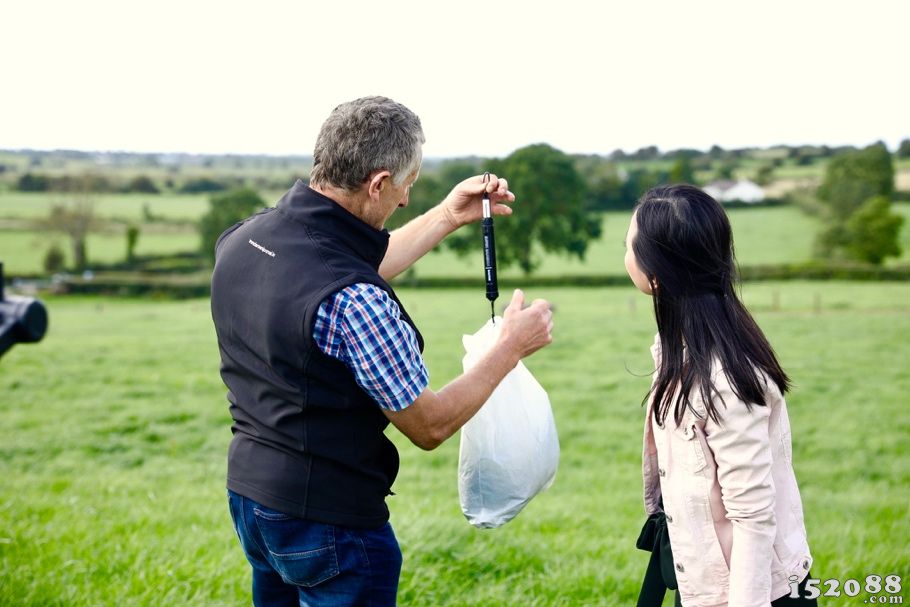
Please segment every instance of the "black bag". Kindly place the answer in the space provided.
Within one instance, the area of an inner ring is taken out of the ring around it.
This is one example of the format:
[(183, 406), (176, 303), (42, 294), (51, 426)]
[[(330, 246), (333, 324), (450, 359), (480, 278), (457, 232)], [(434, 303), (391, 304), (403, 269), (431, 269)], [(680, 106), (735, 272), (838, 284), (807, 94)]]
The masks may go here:
[[(670, 540), (666, 525), (666, 515), (662, 510), (650, 515), (643, 526), (636, 544), (637, 548), (651, 552), (650, 558), (636, 607), (661, 607), (667, 590), (676, 590), (678, 586), (676, 578)], [(678, 592), (676, 598), (676, 605), (680, 605)]]

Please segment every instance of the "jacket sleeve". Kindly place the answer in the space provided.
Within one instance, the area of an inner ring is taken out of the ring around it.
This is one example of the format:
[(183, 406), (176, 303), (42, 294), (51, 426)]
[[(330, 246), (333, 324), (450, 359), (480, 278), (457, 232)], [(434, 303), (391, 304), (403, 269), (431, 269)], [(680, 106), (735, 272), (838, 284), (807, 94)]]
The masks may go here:
[(772, 458), (769, 433), (770, 407), (754, 405), (750, 413), (743, 401), (736, 397), (722, 373), (715, 382), (717, 390), (714, 404), (720, 415), (720, 424), (708, 419), (705, 426), (707, 443), (713, 454), (717, 467), (717, 477), (726, 514), (732, 526), (732, 548), (730, 558), (729, 607), (769, 607), (770, 601), (772, 554), (776, 528), (774, 509), (775, 493), (772, 476)]

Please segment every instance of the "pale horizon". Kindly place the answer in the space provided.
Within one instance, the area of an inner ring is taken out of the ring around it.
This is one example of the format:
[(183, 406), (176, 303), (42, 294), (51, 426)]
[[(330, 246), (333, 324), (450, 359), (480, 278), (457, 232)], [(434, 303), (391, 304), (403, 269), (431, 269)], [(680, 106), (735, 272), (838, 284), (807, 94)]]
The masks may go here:
[[(312, 158), (312, 152), (282, 154), (263, 152), (216, 152), (173, 150), (99, 149), (55, 148), (0, 148), (0, 152), (21, 153), (75, 153), (103, 155), (112, 155), (123, 154), (161, 156), (223, 156), (289, 158)], [(721, 147), (724, 151), (751, 149), (764, 150), (779, 148), (821, 147), (836, 148), (851, 146), (860, 149), (884, 140), (880, 140), (863, 143), (834, 145), (822, 142), (784, 144), (780, 143), (766, 146)], [(425, 154), (423, 159), (434, 161), (453, 160), (474, 157), (482, 158), (491, 157), (501, 157), (476, 154), (470, 154), (439, 156), (429, 156)], [(682, 150), (695, 150), (702, 153), (708, 153), (711, 146), (704, 148), (695, 148), (687, 146), (676, 148), (666, 148), (655, 145), (661, 155)], [(616, 149), (604, 152), (576, 152), (560, 150), (571, 155), (591, 155), (609, 157)], [(651, 147), (647, 145), (632, 149), (621, 149), (625, 154), (631, 155), (643, 148)], [(893, 145), (885, 144), (892, 153), (897, 150), (900, 140)], [(521, 147), (537, 144), (550, 144), (542, 141), (528, 143)], [(510, 152), (501, 156), (507, 156)]]
[(0, 53), (15, 59), (5, 66), (0, 109), (0, 149), (105, 153), (310, 156), (319, 126), (337, 103), (376, 93), (401, 101), (421, 117), (426, 137), (425, 158), (501, 157), (529, 144), (546, 143), (567, 153), (607, 155), (619, 148), (628, 153), (653, 145), (661, 150), (793, 146), (863, 147), (880, 140), (892, 150), (910, 134), (910, 85), (903, 31), (910, 20), (910, 3), (874, 1), (844, 6), (821, 2), (640, 2), (619, 7), (578, 2), (462, 2), (456, 9), (403, 0), (382, 5), (364, 2), (324, 6), (269, 0), (252, 5), (226, 5), (207, 0), (122, 3), (106, 0), (71, 3), (53, 0), (17, 4), (7, 8)]

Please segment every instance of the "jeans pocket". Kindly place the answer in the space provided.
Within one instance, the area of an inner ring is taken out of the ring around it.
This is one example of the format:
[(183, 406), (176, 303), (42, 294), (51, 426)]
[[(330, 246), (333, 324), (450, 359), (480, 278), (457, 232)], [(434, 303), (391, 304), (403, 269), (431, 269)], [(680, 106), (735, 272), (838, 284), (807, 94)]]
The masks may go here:
[(339, 574), (339, 569), (335, 541), (335, 530), (333, 526), (301, 519), (262, 507), (257, 507), (253, 510), (257, 526), (270, 557), (271, 564), (286, 583), (304, 587), (313, 587), (330, 579)]

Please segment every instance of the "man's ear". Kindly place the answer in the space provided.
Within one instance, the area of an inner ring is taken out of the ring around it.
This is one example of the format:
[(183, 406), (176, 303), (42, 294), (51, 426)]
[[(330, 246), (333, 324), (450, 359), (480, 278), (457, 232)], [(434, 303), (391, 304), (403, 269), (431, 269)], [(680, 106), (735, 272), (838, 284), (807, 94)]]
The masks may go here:
[(377, 200), (383, 188), (388, 187), (391, 181), (391, 173), (387, 170), (379, 170), (370, 175), (368, 185), (368, 191), (369, 197), (373, 200)]

